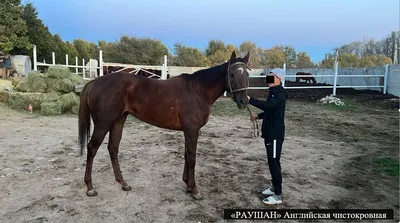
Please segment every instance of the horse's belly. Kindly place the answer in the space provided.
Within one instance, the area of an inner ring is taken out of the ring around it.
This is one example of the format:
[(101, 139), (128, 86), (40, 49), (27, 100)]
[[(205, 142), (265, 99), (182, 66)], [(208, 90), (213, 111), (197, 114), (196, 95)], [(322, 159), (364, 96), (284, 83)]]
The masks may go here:
[(153, 108), (155, 109), (144, 110), (140, 110), (130, 109), (132, 110), (128, 112), (138, 119), (148, 124), (162, 128), (164, 128), (174, 130), (182, 130), (182, 128), (179, 117), (178, 112), (172, 108), (169, 111), (165, 109), (159, 109)]

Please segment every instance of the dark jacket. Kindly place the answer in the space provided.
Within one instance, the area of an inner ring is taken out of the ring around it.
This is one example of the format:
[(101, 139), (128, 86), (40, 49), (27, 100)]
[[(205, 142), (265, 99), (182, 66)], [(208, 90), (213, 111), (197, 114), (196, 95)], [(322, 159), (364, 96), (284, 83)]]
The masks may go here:
[(269, 93), (268, 97), (266, 101), (259, 100), (251, 97), (249, 103), (254, 106), (264, 111), (258, 115), (258, 119), (263, 119), (261, 131), (261, 137), (268, 140), (284, 140), (285, 132), (285, 124), (284, 120), (287, 95), (282, 85), (277, 86), (269, 88)]

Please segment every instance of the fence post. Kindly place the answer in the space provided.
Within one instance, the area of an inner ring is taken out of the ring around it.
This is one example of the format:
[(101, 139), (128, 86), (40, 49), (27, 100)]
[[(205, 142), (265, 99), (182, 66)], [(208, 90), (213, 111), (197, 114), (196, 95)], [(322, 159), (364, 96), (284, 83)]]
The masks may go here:
[(388, 76), (389, 64), (386, 64), (385, 67), (384, 82), (384, 86), (383, 93), (386, 94), (387, 94), (387, 88)]
[(168, 68), (168, 62), (167, 64), (168, 60), (167, 55), (164, 55), (165, 70), (165, 74), (164, 78), (166, 81), (167, 77), (167, 72), (168, 74), (167, 70), (168, 72), (167, 66)]
[(336, 96), (336, 89), (337, 83), (338, 67), (338, 62), (335, 62), (335, 66), (333, 67), (335, 67), (334, 72), (334, 82), (333, 91), (333, 95)]
[(68, 68), (68, 54), (66, 54), (66, 65)]
[(76, 74), (78, 74), (78, 57), (75, 57), (76, 70)]
[(55, 52), (52, 52), (52, 64), (55, 65)]
[[(285, 74), (286, 76), (286, 63), (284, 63), (283, 68)], [(282, 83), (283, 88), (285, 85), (285, 77), (282, 81), (281, 79)]]
[(100, 73), (99, 76), (103, 76), (103, 53), (101, 49), (99, 52), (99, 61), (100, 71), (99, 69)]
[(82, 71), (83, 75), (83, 79), (85, 79), (85, 61), (83, 57), (82, 62), (83, 66)]
[(37, 52), (36, 45), (34, 45), (33, 48), (33, 59), (34, 67), (34, 71), (37, 71)]
[(168, 56), (164, 55), (164, 62), (162, 66), (161, 80), (166, 80), (167, 78), (167, 57)]

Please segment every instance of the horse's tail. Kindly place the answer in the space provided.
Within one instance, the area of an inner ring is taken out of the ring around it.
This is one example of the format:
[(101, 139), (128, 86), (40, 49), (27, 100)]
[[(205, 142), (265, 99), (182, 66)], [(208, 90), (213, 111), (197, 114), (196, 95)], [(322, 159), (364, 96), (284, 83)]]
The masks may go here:
[(90, 119), (91, 119), (88, 102), (87, 97), (88, 99), (88, 90), (92, 84), (93, 82), (92, 80), (85, 85), (81, 91), (80, 96), (80, 103), (78, 119), (79, 133), (80, 152), (80, 156), (82, 156), (84, 147), (85, 147), (86, 141), (88, 142), (89, 141), (90, 133)]

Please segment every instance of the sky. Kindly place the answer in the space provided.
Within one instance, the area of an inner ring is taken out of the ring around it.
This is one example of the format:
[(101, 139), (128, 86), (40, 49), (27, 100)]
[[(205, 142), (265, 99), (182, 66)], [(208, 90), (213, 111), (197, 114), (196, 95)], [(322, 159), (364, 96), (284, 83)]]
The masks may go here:
[[(187, 46), (197, 47), (204, 50), (210, 40), (215, 39), (238, 46), (244, 41), (251, 41), (263, 49), (270, 48), (276, 45), (292, 45), (297, 52), (306, 51), (314, 62), (322, 60), (326, 53), (333, 53), (333, 48), (355, 41), (361, 41), (365, 38), (383, 39), (392, 31), (399, 30), (400, 19), (399, 15), (400, 7), (399, 0), (249, 0), (245, 1), (229, 0), (126, 0), (30, 0), (37, 9), (39, 18), (47, 25), (52, 34), (59, 34), (64, 41), (70, 41), (79, 38), (97, 43), (98, 40), (114, 41), (119, 39), (121, 35), (127, 35), (139, 37), (148, 37), (160, 40), (172, 51), (174, 43), (181, 43)], [(26, 4), (27, 0), (21, 1)]]

